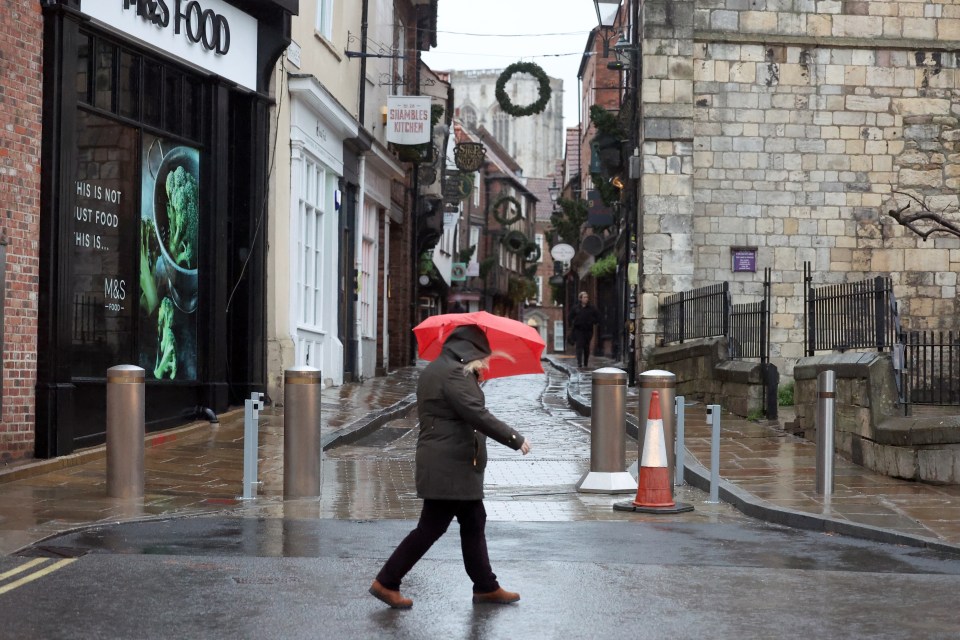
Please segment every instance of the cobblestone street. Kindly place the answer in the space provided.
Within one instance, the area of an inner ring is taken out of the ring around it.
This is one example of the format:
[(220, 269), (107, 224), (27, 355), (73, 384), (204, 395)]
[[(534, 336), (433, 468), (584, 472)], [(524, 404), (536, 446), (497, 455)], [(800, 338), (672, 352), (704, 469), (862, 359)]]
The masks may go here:
[[(687, 486), (677, 487), (676, 499), (697, 505), (695, 512), (670, 516), (613, 512), (612, 503), (633, 497), (578, 493), (574, 485), (590, 467), (590, 418), (582, 417), (570, 409), (566, 399), (567, 375), (547, 366), (547, 373), (491, 380), (484, 387), (488, 408), (531, 440), (533, 451), (525, 457), (492, 441), (488, 442), (489, 460), (486, 474), (485, 503), (489, 520), (524, 521), (616, 520), (694, 522), (742, 521), (746, 517), (727, 505), (705, 504), (706, 494)], [(414, 410), (409, 417), (391, 422), (355, 444), (331, 449), (325, 453), (321, 510), (322, 517), (349, 519), (417, 519), (421, 506), (414, 485), (414, 455), (417, 437), (416, 416)], [(637, 442), (627, 437), (627, 466), (636, 458)]]

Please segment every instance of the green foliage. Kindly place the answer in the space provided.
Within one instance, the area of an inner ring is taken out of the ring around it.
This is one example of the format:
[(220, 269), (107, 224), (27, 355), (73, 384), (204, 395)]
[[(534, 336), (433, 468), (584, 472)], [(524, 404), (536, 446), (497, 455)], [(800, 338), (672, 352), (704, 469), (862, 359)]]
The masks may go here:
[(590, 268), (591, 275), (598, 279), (612, 275), (616, 272), (617, 266), (617, 261), (616, 257), (613, 253), (609, 253), (602, 258), (596, 261)]
[(750, 411), (747, 416), (747, 420), (757, 422), (763, 417), (764, 413), (760, 408), (755, 408)]
[(177, 371), (176, 360), (176, 340), (173, 332), (174, 312), (174, 306), (172, 300), (165, 296), (160, 305), (158, 316), (158, 340), (160, 348), (158, 352), (153, 373), (156, 379), (161, 379), (168, 375), (170, 379), (174, 379)]
[(778, 406), (794, 406), (794, 383), (790, 382), (782, 385), (778, 388)]
[(166, 208), (168, 226), (166, 244), (169, 254), (177, 264), (186, 269), (196, 269), (196, 248), (198, 236), (199, 218), (198, 186), (196, 178), (182, 166), (178, 166), (175, 170), (167, 174), (165, 187), (168, 200)]
[(560, 209), (551, 215), (551, 229), (561, 241), (577, 248), (579, 244), (582, 227), (587, 219), (587, 207), (585, 201), (560, 198), (556, 201)]
[(550, 284), (551, 297), (553, 305), (560, 305), (564, 303), (565, 288), (565, 284)]
[(619, 204), (621, 192), (618, 188), (613, 185), (610, 181), (606, 179), (599, 173), (594, 172), (590, 174), (595, 189), (599, 192), (602, 203), (606, 206), (616, 210)]
[[(500, 192), (499, 194), (488, 207), (488, 212), (492, 214), (495, 220), (504, 226), (508, 226), (518, 221), (522, 218), (522, 207), (520, 202), (514, 197), (505, 192)], [(512, 209), (513, 215), (507, 215)]]
[(589, 116), (598, 133), (611, 136), (619, 140), (625, 138), (626, 134), (617, 116), (600, 105), (595, 104), (590, 107)]
[[(548, 77), (540, 66), (531, 62), (518, 62), (510, 65), (499, 76), (495, 86), (495, 96), (501, 109), (506, 113), (514, 117), (520, 117), (539, 113), (544, 110), (550, 99), (552, 91)], [(513, 104), (506, 92), (505, 85), (515, 73), (526, 73), (534, 77), (539, 83), (539, 95), (537, 101), (527, 106), (518, 106)]]
[(493, 255), (484, 259), (480, 262), (479, 269), (479, 275), (481, 278), (485, 278), (496, 263), (496, 259)]
[(160, 301), (155, 278), (154, 270), (159, 254), (159, 248), (153, 240), (154, 236), (154, 224), (149, 220), (141, 217), (140, 240), (140, 259), (139, 276), (141, 292), (140, 305), (146, 315), (151, 315), (157, 307)]
[(535, 282), (527, 278), (523, 278), (511, 277), (508, 284), (508, 290), (507, 295), (516, 305), (527, 299), (534, 298), (537, 293), (537, 288)]
[[(425, 143), (417, 145), (402, 145), (398, 144), (394, 145), (398, 157), (401, 161), (417, 163), (428, 162), (433, 148), (432, 140)], [(431, 127), (435, 127), (440, 122), (445, 110), (443, 106), (439, 105), (431, 105)]]
[(458, 254), (458, 261), (462, 263), (469, 263), (478, 245), (474, 245), (461, 250), (460, 250)]

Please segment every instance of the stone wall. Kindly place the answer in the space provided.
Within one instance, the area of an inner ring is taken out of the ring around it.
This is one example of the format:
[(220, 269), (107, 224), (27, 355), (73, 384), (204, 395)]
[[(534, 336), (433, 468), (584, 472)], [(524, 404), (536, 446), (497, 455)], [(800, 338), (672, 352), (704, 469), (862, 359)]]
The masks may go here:
[(794, 369), (795, 381), (796, 431), (808, 439), (816, 441), (817, 377), (822, 371), (831, 370), (835, 372), (835, 449), (844, 456), (858, 464), (889, 476), (938, 484), (960, 484), (960, 417), (905, 417), (897, 402), (897, 388), (889, 355), (874, 353), (848, 353), (802, 358)]
[[(787, 376), (803, 353), (803, 264), (811, 262), (814, 286), (859, 280), (879, 275), (891, 275), (906, 329), (957, 328), (957, 273), (960, 268), (960, 239), (937, 235), (924, 242), (885, 214), (909, 202), (899, 191), (927, 200), (933, 210), (957, 211), (960, 180), (960, 4), (953, 1), (699, 0), (692, 2), (646, 2), (643, 6), (643, 247), (642, 345), (648, 348), (656, 343), (656, 308), (667, 294), (729, 280), (733, 297), (761, 295), (763, 267), (773, 268), (772, 360)], [(733, 247), (756, 247), (756, 272), (733, 272), (730, 255)]]
[(728, 359), (727, 341), (723, 338), (711, 338), (657, 348), (650, 353), (649, 368), (669, 371), (676, 376), (676, 395), (710, 404), (718, 404), (732, 413), (745, 417), (763, 411), (763, 381), (759, 363)]

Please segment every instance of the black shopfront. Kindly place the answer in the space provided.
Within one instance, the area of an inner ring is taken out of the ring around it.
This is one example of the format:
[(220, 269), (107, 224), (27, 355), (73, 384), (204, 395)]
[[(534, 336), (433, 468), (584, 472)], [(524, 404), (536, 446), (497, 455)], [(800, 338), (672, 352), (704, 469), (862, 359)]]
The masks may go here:
[(279, 57), (290, 42), (290, 20), (299, 0), (44, 0), (44, 66), (38, 377), (36, 392), (36, 457), (55, 457), (105, 441), (105, 372), (114, 365), (135, 364), (145, 369), (147, 431), (158, 430), (224, 410), (265, 386), (265, 253), (267, 188), (273, 153), (271, 119), (275, 114), (269, 88)]

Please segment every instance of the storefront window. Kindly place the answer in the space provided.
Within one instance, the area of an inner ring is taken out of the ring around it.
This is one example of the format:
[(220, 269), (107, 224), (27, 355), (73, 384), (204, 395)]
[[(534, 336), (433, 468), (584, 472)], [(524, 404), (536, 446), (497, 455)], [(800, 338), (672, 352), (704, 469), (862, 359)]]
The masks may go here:
[(114, 65), (116, 47), (104, 41), (98, 41), (95, 63), (95, 96), (94, 103), (96, 107), (109, 111), (113, 111)]
[(139, 135), (137, 128), (125, 126), (80, 110), (77, 119), (77, 147), (76, 199), (72, 218), (72, 308), (73, 372), (76, 377), (103, 377), (109, 367), (130, 362), (133, 344), (137, 289), (134, 267), (137, 225), (136, 206), (138, 197), (137, 178)]
[(78, 48), (78, 72), (76, 80), (76, 87), (78, 100), (82, 103), (90, 104), (90, 75), (89, 71), (90, 55), (90, 37), (82, 33), (79, 35)]
[(139, 119), (140, 89), (140, 57), (126, 51), (121, 51), (119, 68), (120, 80), (118, 84), (119, 104), (119, 114), (130, 119)]
[(163, 74), (163, 69), (161, 64), (144, 59), (143, 108), (143, 119), (146, 124), (157, 127), (161, 126), (162, 104), (161, 100), (163, 86), (162, 82)]

